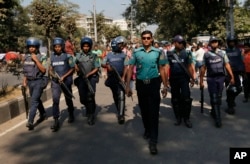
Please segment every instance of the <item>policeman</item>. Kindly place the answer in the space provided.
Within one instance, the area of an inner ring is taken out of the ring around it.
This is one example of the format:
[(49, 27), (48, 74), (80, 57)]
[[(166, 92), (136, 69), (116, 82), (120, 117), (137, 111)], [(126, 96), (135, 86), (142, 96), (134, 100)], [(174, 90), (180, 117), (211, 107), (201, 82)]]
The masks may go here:
[[(94, 92), (96, 91), (96, 84), (99, 80), (98, 71), (100, 67), (100, 63), (98, 58), (96, 54), (92, 53), (91, 50), (93, 44), (92, 39), (87, 37), (83, 37), (81, 40), (80, 44), (82, 51), (82, 53), (77, 53), (76, 56), (76, 63), (75, 68), (78, 73), (78, 77), (76, 78), (74, 82), (78, 89), (80, 98), (80, 102), (86, 107), (86, 115), (88, 118), (88, 122), (89, 126), (94, 124), (96, 104), (95, 99), (95, 94), (91, 92), (87, 85), (85, 77), (89, 81)], [(85, 72), (83, 74), (79, 68), (79, 66), (83, 68)]]
[(220, 112), (221, 101), (223, 89), (223, 85), (225, 80), (225, 73), (224, 66), (231, 78), (230, 81), (231, 84), (234, 84), (234, 78), (229, 62), (228, 58), (225, 51), (219, 49), (219, 45), (220, 39), (214, 36), (210, 36), (209, 44), (211, 48), (211, 50), (210, 50), (204, 54), (203, 63), (201, 68), (200, 81), (200, 87), (204, 89), (203, 78), (207, 69), (207, 81), (208, 89), (210, 97), (210, 101), (212, 108), (210, 115), (211, 114), (215, 121), (215, 126), (219, 128), (220, 127), (222, 126)]
[[(138, 99), (139, 106), (141, 111), (143, 125), (145, 130), (143, 135), (144, 139), (149, 139), (149, 149), (151, 154), (157, 154), (158, 130), (159, 119), (160, 99), (160, 89), (161, 83), (160, 76), (164, 85), (164, 89), (162, 91), (163, 97), (166, 97), (167, 93), (167, 86), (168, 86), (166, 77), (165, 68), (167, 61), (164, 55), (164, 52), (162, 52), (158, 49), (152, 46), (153, 39), (151, 31), (146, 30), (142, 32), (141, 36), (143, 47), (140, 47), (134, 50), (132, 57), (129, 61), (129, 68), (127, 73), (126, 82), (128, 84), (130, 83), (131, 78), (133, 70), (133, 66), (136, 66), (136, 87)], [(130, 97), (132, 93), (129, 85), (127, 85), (126, 88), (126, 94)], [(161, 73), (159, 77), (159, 72)]]
[[(72, 86), (73, 80), (74, 64), (72, 55), (66, 54), (64, 51), (64, 40), (61, 38), (57, 37), (53, 39), (53, 48), (54, 52), (51, 56), (51, 63), (49, 68), (49, 72), (52, 77), (51, 87), (52, 89), (52, 94), (53, 104), (52, 108), (53, 112), (54, 123), (51, 127), (52, 131), (54, 132), (58, 130), (60, 125), (59, 124), (59, 114), (60, 116), (59, 104), (61, 93), (62, 92), (64, 93), (67, 106), (68, 106), (68, 110), (69, 114), (68, 123), (70, 123), (74, 122), (74, 113), (73, 115), (74, 108), (72, 98), (66, 90), (68, 90), (72, 93)], [(64, 83), (67, 88), (67, 89), (64, 88), (66, 87), (61, 87), (61, 83)], [(60, 77), (55, 76), (56, 72), (59, 76)]]
[(108, 77), (105, 82), (105, 85), (111, 89), (114, 101), (117, 109), (118, 115), (118, 123), (120, 124), (124, 124), (125, 120), (124, 114), (125, 112), (125, 89), (121, 84), (114, 70), (115, 68), (119, 75), (123, 80), (124, 81), (127, 68), (126, 65), (128, 65), (128, 59), (125, 54), (122, 50), (124, 46), (124, 41), (122, 37), (117, 37), (111, 41), (112, 52), (108, 53), (106, 57), (104, 59), (102, 65), (102, 67), (107, 68), (108, 73)]
[(228, 57), (229, 61), (234, 77), (235, 84), (232, 86), (233, 85), (229, 85), (230, 81), (230, 77), (227, 76), (225, 82), (227, 88), (228, 88), (226, 92), (227, 94), (227, 101), (228, 107), (226, 111), (229, 114), (234, 114), (235, 112), (234, 105), (235, 107), (235, 99), (236, 97), (242, 90), (240, 78), (240, 76), (244, 74), (245, 70), (242, 53), (240, 49), (238, 48), (237, 47), (237, 39), (229, 36), (227, 39), (227, 46), (226, 53)]
[(33, 124), (37, 109), (39, 110), (40, 116), (38, 120), (36, 121), (39, 123), (43, 121), (46, 117), (46, 113), (42, 102), (41, 99), (40, 99), (44, 88), (43, 83), (43, 78), (46, 72), (46, 68), (47, 60), (45, 56), (43, 56), (39, 53), (39, 49), (40, 45), (39, 40), (36, 38), (31, 37), (26, 40), (26, 44), (28, 51), (24, 58), (24, 63), (23, 70), (24, 74), (23, 85), (24, 87), (28, 86), (31, 98), (31, 103), (29, 113), (28, 121), (26, 125), (26, 126), (29, 130), (33, 130), (34, 128), (34, 124)]
[(192, 124), (190, 120), (190, 116), (192, 103), (192, 99), (190, 96), (190, 90), (189, 86), (190, 78), (193, 86), (193, 80), (195, 77), (194, 61), (192, 56), (192, 52), (188, 50), (185, 49), (186, 42), (185, 41), (183, 37), (179, 35), (176, 35), (173, 40), (173, 41), (175, 48), (167, 53), (167, 57), (169, 62), (170, 72), (170, 76), (169, 80), (171, 88), (171, 101), (175, 116), (177, 121), (175, 124), (177, 126), (181, 124), (183, 118), (185, 124), (188, 128), (192, 128)]

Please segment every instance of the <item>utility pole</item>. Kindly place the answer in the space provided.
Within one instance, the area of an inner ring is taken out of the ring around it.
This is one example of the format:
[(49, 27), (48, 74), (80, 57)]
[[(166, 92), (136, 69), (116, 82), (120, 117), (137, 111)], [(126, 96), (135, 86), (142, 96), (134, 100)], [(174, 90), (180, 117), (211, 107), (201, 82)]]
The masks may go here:
[(228, 8), (226, 18), (227, 18), (226, 21), (226, 31), (227, 29), (226, 33), (227, 37), (230, 36), (230, 37), (234, 37), (235, 33), (234, 32), (234, 0), (227, 0), (225, 1), (226, 3), (226, 7)]
[(96, 2), (97, 1), (93, 0), (93, 7), (94, 21), (94, 35), (95, 41), (97, 44), (98, 39), (97, 41), (97, 31), (96, 18)]

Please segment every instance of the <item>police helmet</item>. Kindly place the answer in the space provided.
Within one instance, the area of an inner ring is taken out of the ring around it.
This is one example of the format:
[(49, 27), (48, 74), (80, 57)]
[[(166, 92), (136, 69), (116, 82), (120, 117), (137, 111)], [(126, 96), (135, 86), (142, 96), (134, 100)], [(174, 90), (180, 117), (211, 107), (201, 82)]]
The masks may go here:
[(84, 44), (88, 44), (90, 46), (90, 50), (92, 48), (93, 42), (91, 38), (87, 37), (83, 37), (81, 40), (80, 45), (81, 47), (81, 49)]
[(57, 37), (53, 39), (53, 46), (57, 45), (61, 45), (63, 49), (64, 47), (64, 40), (61, 38)]
[(233, 96), (237, 96), (238, 94), (242, 92), (242, 90), (243, 90), (241, 86), (238, 86), (238, 87), (235, 85), (230, 84), (227, 88), (227, 93), (228, 93)]
[(26, 40), (26, 45), (27, 47), (32, 46), (34, 46), (38, 48), (40, 47), (40, 43), (38, 39), (33, 37), (31, 37)]
[(214, 36), (211, 36), (209, 40), (209, 44), (210, 43), (214, 41), (218, 41), (219, 43), (220, 39)]
[(119, 36), (115, 38), (115, 39), (117, 43), (118, 44), (122, 43), (126, 44), (127, 42), (126, 38), (122, 36)]
[(226, 40), (228, 42), (226, 43), (233, 42), (237, 44), (237, 40), (238, 41), (236, 37), (230, 36), (228, 36)]
[(176, 42), (181, 43), (185, 42), (185, 40), (181, 35), (177, 35), (173, 38), (173, 42)]
[(161, 43), (163, 46), (170, 45), (170, 42), (169, 42), (165, 40), (161, 41)]
[(119, 47), (117, 42), (116, 39), (113, 39), (111, 42), (111, 47), (113, 52), (119, 52), (120, 51), (120, 47)]

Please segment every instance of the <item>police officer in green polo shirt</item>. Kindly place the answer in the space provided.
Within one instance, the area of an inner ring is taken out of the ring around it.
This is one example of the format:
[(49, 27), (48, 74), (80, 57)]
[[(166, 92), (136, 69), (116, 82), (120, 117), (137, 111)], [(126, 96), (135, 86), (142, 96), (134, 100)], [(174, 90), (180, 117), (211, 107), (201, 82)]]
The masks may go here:
[[(138, 97), (138, 101), (141, 112), (142, 117), (142, 121), (145, 129), (144, 136), (143, 134), (144, 139), (149, 139), (149, 149), (151, 154), (157, 154), (157, 149), (156, 145), (158, 140), (158, 135), (159, 113), (160, 103), (161, 97), (160, 99), (160, 94), (161, 78), (164, 86), (162, 93), (163, 97), (166, 97), (167, 93), (167, 86), (168, 86), (166, 78), (165, 68), (167, 63), (167, 59), (165, 59), (164, 52), (152, 46), (153, 39), (151, 31), (145, 30), (147, 31), (142, 32), (141, 37), (143, 46), (139, 48), (134, 50), (132, 57), (129, 62), (129, 69), (128, 69), (126, 81), (129, 85), (132, 73), (133, 66), (136, 66), (136, 88)], [(132, 94), (131, 89), (127, 84), (126, 93), (129, 97)]]

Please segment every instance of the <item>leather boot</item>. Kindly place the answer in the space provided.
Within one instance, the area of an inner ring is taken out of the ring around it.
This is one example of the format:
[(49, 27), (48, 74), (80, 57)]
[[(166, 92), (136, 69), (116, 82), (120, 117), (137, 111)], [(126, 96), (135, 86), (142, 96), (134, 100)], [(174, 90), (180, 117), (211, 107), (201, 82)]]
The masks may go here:
[(95, 119), (94, 114), (90, 114), (88, 117), (88, 120), (87, 121), (89, 125), (94, 125), (95, 123)]
[(228, 97), (227, 100), (228, 107), (225, 112), (231, 115), (235, 114), (235, 108), (234, 110), (235, 102), (234, 100), (236, 99), (232, 96), (234, 95), (232, 95)]
[(38, 118), (37, 123), (40, 123), (47, 119), (47, 117), (46, 113), (43, 113), (39, 115), (39, 120)]
[(54, 124), (51, 126), (52, 132), (55, 132), (59, 130), (60, 126), (58, 118), (54, 118)]
[(191, 128), (192, 128), (192, 124), (190, 120), (190, 116), (192, 105), (192, 99), (190, 98), (188, 99), (186, 99), (183, 104), (184, 105), (183, 108), (183, 114), (184, 122), (186, 126), (186, 127)]
[(69, 123), (73, 123), (74, 121), (74, 116), (73, 112), (69, 112), (68, 124)]
[(219, 128), (222, 126), (221, 120), (220, 109), (220, 105), (215, 105), (215, 125), (218, 129)]
[(182, 120), (182, 118), (180, 114), (180, 107), (178, 103), (178, 101), (179, 100), (175, 99), (173, 100), (172, 101), (172, 105), (174, 113), (176, 119), (176, 123), (175, 121), (174, 125), (179, 126), (181, 124)]
[(26, 126), (28, 129), (29, 130), (33, 130), (34, 128), (34, 126), (32, 122), (28, 121), (26, 125)]

